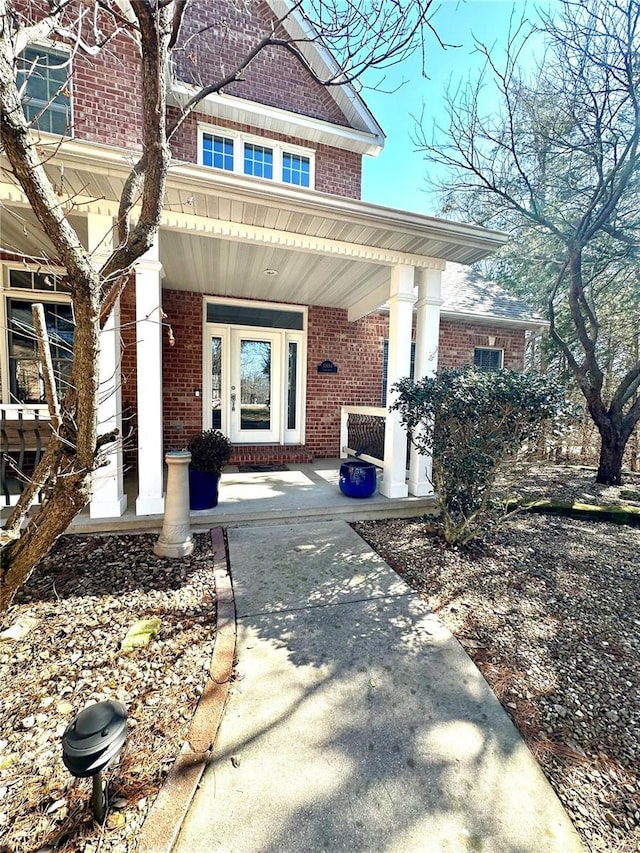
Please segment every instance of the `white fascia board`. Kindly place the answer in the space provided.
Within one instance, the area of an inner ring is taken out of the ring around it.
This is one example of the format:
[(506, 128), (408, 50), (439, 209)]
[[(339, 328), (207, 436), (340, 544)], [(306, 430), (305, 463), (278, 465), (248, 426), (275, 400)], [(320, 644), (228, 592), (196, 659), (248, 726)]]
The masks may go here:
[(549, 322), (540, 318), (533, 317), (520, 319), (498, 317), (494, 315), (483, 313), (459, 312), (448, 310), (441, 310), (441, 318), (451, 321), (471, 322), (480, 323), (483, 325), (496, 325), (521, 329), (547, 329), (551, 326)]
[[(380, 130), (378, 134), (358, 130), (273, 107), (228, 94), (211, 94), (201, 101), (194, 111), (200, 114), (241, 123), (254, 127), (336, 147), (371, 156), (377, 156), (383, 148), (384, 136)], [(173, 81), (169, 99), (181, 108), (199, 90), (182, 82)]]
[[(504, 327), (527, 330), (546, 330), (550, 327), (550, 323), (539, 318), (511, 319), (484, 313), (460, 312), (440, 309), (440, 318), (446, 320), (454, 322), (475, 323), (483, 325), (499, 326)], [(388, 303), (384, 303), (377, 309), (379, 313), (384, 314), (388, 313), (389, 309)]]

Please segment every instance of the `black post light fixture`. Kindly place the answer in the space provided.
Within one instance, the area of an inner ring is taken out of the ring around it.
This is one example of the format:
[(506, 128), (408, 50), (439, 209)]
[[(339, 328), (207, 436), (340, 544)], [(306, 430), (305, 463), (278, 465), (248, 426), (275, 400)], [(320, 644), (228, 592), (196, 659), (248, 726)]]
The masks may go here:
[(125, 742), (127, 731), (127, 710), (121, 702), (108, 700), (91, 705), (80, 712), (67, 727), (62, 737), (63, 761), (66, 767), (73, 776), (80, 778), (93, 777), (92, 809), (96, 818), (102, 824), (107, 810), (107, 793), (102, 780), (102, 771), (117, 756)]

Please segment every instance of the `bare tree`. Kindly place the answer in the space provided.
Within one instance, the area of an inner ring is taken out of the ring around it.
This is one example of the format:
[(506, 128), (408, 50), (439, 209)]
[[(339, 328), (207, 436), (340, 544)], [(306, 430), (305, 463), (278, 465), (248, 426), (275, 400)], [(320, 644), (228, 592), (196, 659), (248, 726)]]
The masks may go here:
[[(512, 229), (525, 253), (529, 240), (544, 244), (544, 255), (532, 272), (548, 282), (547, 304), (552, 338), (570, 367), (602, 440), (596, 480), (603, 483), (620, 484), (623, 452), (640, 415), (640, 363), (637, 359), (622, 372), (614, 388), (606, 388), (605, 370), (601, 362), (603, 325), (597, 307), (607, 302), (606, 291), (624, 287), (626, 278), (637, 289), (638, 277), (624, 275), (629, 264), (637, 264), (640, 187), (640, 3), (636, 0), (563, 0), (559, 13), (543, 16), (541, 25), (533, 30), (522, 21), (513, 27), (504, 64), (498, 65), (487, 46), (476, 44), (487, 62), (479, 79), (448, 93), (449, 128), (443, 138), (422, 133), (420, 142), (432, 160), (449, 168), (450, 175), (444, 186), (445, 211), (461, 211), (477, 220)], [(543, 59), (529, 75), (518, 71), (520, 55), (529, 38), (543, 36), (546, 48)], [(497, 111), (483, 116), (480, 106), (491, 98), (500, 105)]]
[[(192, 55), (200, 37), (213, 28), (224, 34), (235, 16), (251, 13), (252, 0), (213, 0), (195, 7), (195, 24), (190, 23), (190, 6), (183, 0), (106, 0), (84, 3), (73, 0), (51, 0), (41, 4), (0, 2), (0, 140), (14, 178), (26, 195), (40, 225), (55, 248), (57, 264), (65, 268), (75, 315), (72, 380), (60, 403), (59, 421), (30, 485), (23, 492), (2, 533), (9, 543), (1, 570), (0, 610), (6, 609), (36, 563), (91, 498), (91, 476), (116, 436), (97, 432), (99, 334), (130, 275), (132, 265), (151, 247), (159, 225), (171, 155), (171, 140), (183, 121), (208, 94), (235, 89), (256, 57), (266, 50), (281, 50), (293, 55), (316, 80), (326, 86), (357, 82), (366, 69), (380, 69), (400, 61), (422, 43), (426, 30), (431, 30), (428, 0), (350, 0), (346, 2), (280, 2), (280, 17), (228, 68), (221, 59), (192, 69), (193, 94), (177, 114), (167, 108), (170, 60)], [(64, 43), (70, 50), (90, 56), (106, 50), (118, 51), (117, 37), (125, 35), (136, 44), (141, 76), (142, 153), (131, 171), (121, 196), (113, 251), (98, 267), (73, 227), (45, 171), (46, 159), (33, 124), (25, 115), (17, 70), (25, 48), (42, 40)], [(309, 45), (314, 43), (326, 56), (321, 68), (315, 67)], [(38, 491), (44, 496), (35, 516), (23, 527)], [(298, 15), (296, 27), (287, 25), (293, 14)]]

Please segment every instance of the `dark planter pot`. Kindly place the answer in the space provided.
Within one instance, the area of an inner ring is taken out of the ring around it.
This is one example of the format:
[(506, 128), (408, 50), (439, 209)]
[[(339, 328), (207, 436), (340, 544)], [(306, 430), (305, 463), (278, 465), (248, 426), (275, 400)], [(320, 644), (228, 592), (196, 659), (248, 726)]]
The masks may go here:
[(376, 466), (368, 462), (357, 459), (351, 459), (341, 464), (339, 484), (340, 490), (347, 496), (357, 498), (367, 498), (373, 495), (377, 485)]
[(189, 473), (190, 501), (190, 510), (197, 510), (210, 509), (217, 506), (218, 498), (219, 474), (215, 474), (198, 471), (190, 468)]

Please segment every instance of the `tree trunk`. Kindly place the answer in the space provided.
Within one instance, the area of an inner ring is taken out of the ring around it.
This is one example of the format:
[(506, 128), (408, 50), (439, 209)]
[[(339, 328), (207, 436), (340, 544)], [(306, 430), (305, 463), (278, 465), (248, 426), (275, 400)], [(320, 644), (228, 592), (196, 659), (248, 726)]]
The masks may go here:
[(48, 552), (59, 536), (63, 534), (73, 519), (86, 505), (90, 498), (91, 474), (83, 471), (64, 476), (59, 476), (53, 487), (51, 495), (45, 498), (36, 518), (30, 523), (16, 542), (9, 547), (6, 566), (0, 569), (0, 616), (9, 608), (18, 589), (25, 583), (38, 561)]
[(614, 433), (613, 435), (602, 435), (599, 463), (596, 479), (596, 482), (607, 485), (622, 485), (622, 462), (627, 440), (623, 436)]

